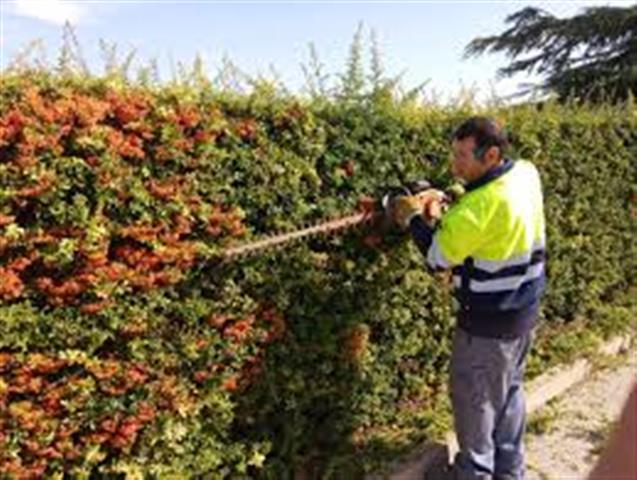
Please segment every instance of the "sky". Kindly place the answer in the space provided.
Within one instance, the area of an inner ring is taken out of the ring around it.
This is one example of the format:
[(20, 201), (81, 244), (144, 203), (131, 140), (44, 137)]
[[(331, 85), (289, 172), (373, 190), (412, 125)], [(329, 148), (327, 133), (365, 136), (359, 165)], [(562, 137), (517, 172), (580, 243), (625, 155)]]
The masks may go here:
[(121, 52), (135, 48), (138, 60), (157, 59), (163, 75), (170, 76), (170, 63), (180, 61), (190, 65), (198, 53), (214, 77), (225, 55), (241, 69), (251, 74), (268, 74), (272, 66), (286, 85), (293, 90), (301, 89), (305, 82), (300, 64), (309, 60), (309, 44), (313, 43), (326, 72), (333, 75), (344, 72), (349, 49), (358, 25), (362, 24), (365, 47), (364, 62), (369, 63), (369, 47), (371, 32), (375, 32), (386, 72), (390, 75), (402, 74), (402, 84), (407, 89), (427, 82), (426, 90), (443, 98), (455, 97), (463, 87), (476, 90), (479, 98), (485, 98), (494, 92), (501, 97), (516, 91), (520, 83), (540, 80), (535, 76), (521, 75), (508, 79), (497, 78), (497, 69), (508, 63), (503, 55), (490, 54), (468, 59), (463, 58), (464, 48), (473, 38), (501, 33), (505, 28), (505, 17), (526, 6), (540, 7), (559, 17), (572, 16), (588, 6), (612, 5), (623, 6), (634, 4), (635, 0), (577, 1), (356, 1), (257, 1), (178, 1), (112, 0), (108, 1), (20, 0), (0, 0), (0, 67), (4, 68), (30, 40), (40, 39), (53, 59), (61, 42), (63, 24), (67, 19), (73, 25), (85, 57), (94, 72), (103, 69), (103, 63), (100, 59), (99, 39), (117, 43)]

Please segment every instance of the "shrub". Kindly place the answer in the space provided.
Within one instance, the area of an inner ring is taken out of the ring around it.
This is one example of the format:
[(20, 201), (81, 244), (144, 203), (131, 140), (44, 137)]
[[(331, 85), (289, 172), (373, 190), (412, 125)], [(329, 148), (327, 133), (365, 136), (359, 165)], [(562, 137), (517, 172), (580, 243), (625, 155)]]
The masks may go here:
[[(427, 274), (419, 251), (405, 238), (391, 232), (380, 235), (366, 228), (303, 242), (228, 263), (219, 257), (222, 249), (353, 211), (363, 196), (378, 196), (387, 186), (422, 177), (449, 183), (444, 164), (431, 163), (432, 155), (445, 155), (449, 132), (470, 109), (429, 106), (376, 94), (355, 100), (305, 99), (277, 94), (263, 85), (244, 95), (205, 88), (123, 86), (106, 78), (72, 78), (38, 72), (4, 75), (0, 109), (0, 470), (6, 476), (118, 476), (234, 478), (288, 478), (300, 471), (313, 478), (358, 478), (417, 442), (440, 433), (447, 426), (446, 377), (452, 319), (448, 276)], [(632, 102), (619, 106), (530, 105), (489, 111), (508, 125), (514, 134), (512, 155), (532, 159), (543, 176), (548, 223), (549, 285), (530, 373), (579, 353), (600, 338), (635, 325), (635, 253), (637, 118)]]

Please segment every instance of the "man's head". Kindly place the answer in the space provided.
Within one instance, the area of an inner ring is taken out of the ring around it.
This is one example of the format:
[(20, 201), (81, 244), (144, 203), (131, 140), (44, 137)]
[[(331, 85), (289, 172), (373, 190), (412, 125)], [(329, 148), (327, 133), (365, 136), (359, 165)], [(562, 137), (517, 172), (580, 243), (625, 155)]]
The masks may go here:
[(484, 117), (471, 117), (459, 126), (453, 134), (452, 145), (453, 155), (451, 167), (451, 171), (454, 176), (468, 182), (476, 180), (493, 167), (501, 163), (503, 159), (503, 153), (508, 145), (506, 136), (500, 127), (491, 119)]

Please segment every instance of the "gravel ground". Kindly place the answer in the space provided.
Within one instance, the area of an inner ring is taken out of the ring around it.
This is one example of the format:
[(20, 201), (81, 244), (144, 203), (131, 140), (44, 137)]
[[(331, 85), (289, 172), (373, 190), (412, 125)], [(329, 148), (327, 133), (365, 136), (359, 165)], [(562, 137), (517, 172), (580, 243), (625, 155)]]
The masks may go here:
[(633, 346), (628, 352), (616, 357), (607, 365), (595, 371), (591, 376), (539, 410), (529, 419), (529, 430), (526, 440), (527, 480), (555, 480), (584, 479), (595, 464), (631, 390), (637, 378), (637, 347)]

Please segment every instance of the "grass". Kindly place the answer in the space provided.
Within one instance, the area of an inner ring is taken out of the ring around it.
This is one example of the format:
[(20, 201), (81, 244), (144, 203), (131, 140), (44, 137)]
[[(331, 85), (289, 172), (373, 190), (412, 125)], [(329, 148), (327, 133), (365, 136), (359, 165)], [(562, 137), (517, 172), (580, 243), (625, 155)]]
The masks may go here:
[(552, 432), (555, 425), (555, 421), (559, 418), (560, 412), (556, 405), (557, 399), (553, 399), (540, 409), (532, 414), (528, 420), (526, 430), (527, 434), (536, 435), (542, 435)]

